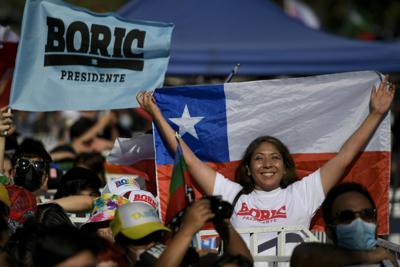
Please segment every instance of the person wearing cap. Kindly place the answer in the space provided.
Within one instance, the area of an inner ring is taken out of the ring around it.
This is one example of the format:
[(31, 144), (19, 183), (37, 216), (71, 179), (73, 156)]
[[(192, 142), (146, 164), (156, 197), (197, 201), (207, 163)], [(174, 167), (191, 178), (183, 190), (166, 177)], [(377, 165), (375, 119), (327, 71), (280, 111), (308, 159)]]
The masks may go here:
[[(115, 212), (118, 207), (129, 202), (140, 202), (145, 203), (151, 206), (156, 210), (158, 206), (158, 203), (155, 197), (148, 191), (140, 190), (136, 183), (128, 182), (125, 176), (114, 181), (109, 181), (104, 189), (102, 195), (94, 200), (91, 215), (88, 221), (80, 227), (96, 230), (98, 234), (111, 241), (114, 242), (109, 225), (110, 222), (114, 217)], [(115, 184), (121, 184), (123, 185), (117, 188)], [(131, 179), (134, 182), (134, 178)]]
[(122, 177), (115, 178), (111, 178), (107, 183), (102, 192), (102, 194), (107, 193), (116, 194), (114, 195), (122, 196), (128, 199), (129, 199), (130, 194), (132, 191), (141, 190), (140, 186), (134, 177), (130, 176), (120, 176)]
[[(147, 203), (141, 202), (133, 202), (120, 206), (117, 210), (113, 219), (110, 225), (116, 244), (122, 248), (126, 254), (126, 257), (131, 266), (151, 266), (151, 265), (162, 252), (165, 247), (161, 243), (162, 240), (170, 230), (161, 223), (157, 210)], [(151, 259), (145, 259), (142, 254), (152, 248), (152, 254)], [(158, 253), (158, 256), (154, 255)]]
[(106, 193), (95, 199), (90, 217), (86, 223), (80, 226), (81, 231), (94, 233), (104, 239), (103, 245), (104, 245), (97, 258), (97, 262), (98, 266), (109, 266), (105, 263), (116, 264), (111, 266), (129, 266), (125, 258), (121, 248), (114, 244), (114, 239), (111, 231), (110, 224), (111, 221), (114, 217), (116, 209), (120, 206), (130, 202), (126, 198), (108, 193)]
[(91, 215), (87, 222), (81, 226), (81, 229), (87, 231), (96, 232), (96, 234), (104, 238), (113, 243), (114, 243), (114, 239), (111, 231), (110, 224), (111, 220), (114, 218), (116, 209), (122, 205), (129, 203), (129, 200), (123, 197), (115, 195), (108, 193), (106, 193), (101, 196), (95, 199), (92, 210)]
[[(212, 220), (215, 216), (211, 209), (210, 202), (208, 199), (202, 199), (195, 202), (187, 209), (180, 229), (171, 240), (166, 248), (156, 262), (153, 267), (177, 267), (182, 266), (182, 264), (187, 257), (186, 255), (195, 234), (204, 227), (207, 222)], [(253, 266), (253, 259), (249, 250), (246, 245), (246, 244), (231, 224), (229, 219), (225, 219), (223, 227), (227, 230), (229, 241), (226, 245), (225, 251), (223, 255), (219, 256), (215, 253), (210, 253), (201, 257), (197, 261), (196, 266), (214, 266), (218, 263), (225, 262), (217, 266), (223, 266), (234, 263), (236, 263), (228, 266)], [(222, 236), (222, 232), (218, 234)]]
[(137, 201), (146, 203), (150, 205), (155, 209), (159, 208), (158, 207), (158, 202), (154, 196), (151, 192), (145, 190), (141, 190), (141, 188), (135, 177), (131, 176), (123, 176), (118, 178), (112, 179), (108, 182), (102, 192), (102, 194), (109, 193), (117, 195), (126, 198), (131, 202), (135, 202)]
[[(51, 200), (50, 203), (56, 203), (63, 207), (64, 210), (71, 213), (91, 211), (94, 212), (98, 212), (95, 202), (97, 200), (93, 196), (85, 195), (73, 195), (69, 196)], [(103, 190), (102, 195), (115, 195), (122, 198), (126, 199), (125, 195), (129, 197), (127, 200), (130, 202), (141, 202), (146, 203), (150, 205), (155, 208), (159, 207), (156, 199), (150, 192), (138, 189), (138, 187), (130, 185), (132, 186), (125, 186), (124, 190), (120, 191), (110, 190), (107, 187)]]

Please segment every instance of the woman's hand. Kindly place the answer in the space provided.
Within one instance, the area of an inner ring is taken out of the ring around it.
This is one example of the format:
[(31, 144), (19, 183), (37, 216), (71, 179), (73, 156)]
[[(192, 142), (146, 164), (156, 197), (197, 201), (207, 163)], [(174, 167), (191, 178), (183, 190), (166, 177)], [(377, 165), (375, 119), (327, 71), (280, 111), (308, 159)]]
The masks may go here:
[(379, 85), (378, 87), (373, 87), (371, 94), (370, 107), (371, 105), (371, 113), (381, 115), (385, 113), (389, 109), (391, 104), (393, 100), (396, 89), (396, 86), (388, 81), (390, 76), (386, 75), (383, 80)]
[[(141, 108), (151, 115), (155, 124), (156, 124), (161, 135), (168, 146), (172, 153), (175, 153), (178, 145), (175, 131), (167, 121), (167, 120), (163, 115), (156, 103), (151, 92), (142, 91), (137, 94), (136, 99)], [(212, 195), (215, 182), (216, 172), (209, 166), (200, 160), (191, 150), (184, 141), (182, 138), (180, 142), (185, 160), (188, 166), (188, 169), (191, 176), (201, 188), (206, 195)]]
[(136, 99), (141, 108), (142, 108), (146, 111), (154, 118), (156, 114), (160, 112), (160, 111), (151, 92), (143, 91), (142, 91), (137, 94)]

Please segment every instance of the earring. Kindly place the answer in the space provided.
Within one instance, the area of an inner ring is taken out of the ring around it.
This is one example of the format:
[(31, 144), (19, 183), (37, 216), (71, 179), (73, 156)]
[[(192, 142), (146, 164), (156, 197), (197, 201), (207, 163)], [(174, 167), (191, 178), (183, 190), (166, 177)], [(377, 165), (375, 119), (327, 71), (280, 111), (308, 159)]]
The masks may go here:
[(250, 178), (251, 176), (251, 172), (248, 166), (246, 165), (247, 174)]

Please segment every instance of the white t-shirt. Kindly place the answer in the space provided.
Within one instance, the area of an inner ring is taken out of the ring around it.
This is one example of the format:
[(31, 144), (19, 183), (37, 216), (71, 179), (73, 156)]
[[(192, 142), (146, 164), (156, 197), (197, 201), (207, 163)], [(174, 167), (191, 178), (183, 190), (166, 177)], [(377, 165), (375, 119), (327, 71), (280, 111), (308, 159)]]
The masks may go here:
[[(237, 202), (231, 219), (232, 225), (236, 228), (265, 227), (281, 227), (298, 225), (302, 225), (309, 228), (312, 217), (323, 201), (325, 197), (321, 181), (320, 171), (318, 170), (308, 176), (290, 185), (284, 189), (280, 188), (270, 191), (255, 190), (247, 195), (243, 194)], [(213, 195), (222, 195), (223, 200), (232, 203), (236, 195), (242, 188), (242, 186), (226, 178), (221, 174), (217, 172), (213, 193)], [(270, 245), (274, 242), (267, 242), (277, 237), (276, 234), (266, 234), (259, 237), (259, 241), (258, 252), (264, 255), (276, 255), (276, 246)], [(286, 255), (290, 255), (296, 244), (286, 244)], [(249, 235), (241, 235), (248, 245), (249, 239)], [(291, 238), (286, 235), (287, 240)]]

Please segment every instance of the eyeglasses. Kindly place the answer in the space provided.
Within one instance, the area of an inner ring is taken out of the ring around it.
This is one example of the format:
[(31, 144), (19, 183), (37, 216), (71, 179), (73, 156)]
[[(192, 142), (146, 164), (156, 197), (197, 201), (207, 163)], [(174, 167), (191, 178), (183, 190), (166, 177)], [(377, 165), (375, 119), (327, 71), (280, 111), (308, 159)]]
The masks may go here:
[(46, 163), (44, 161), (40, 160), (31, 160), (23, 158), (19, 158), (21, 159), (18, 159), (16, 167), (19, 168), (24, 171), (28, 170), (31, 165), (33, 166), (36, 171), (39, 171), (44, 172), (46, 167)]
[(375, 221), (376, 217), (376, 209), (371, 208), (367, 208), (359, 211), (348, 210), (344, 210), (336, 214), (333, 219), (337, 222), (340, 223), (350, 223), (358, 217), (359, 217), (365, 221), (370, 222), (371, 222)]

